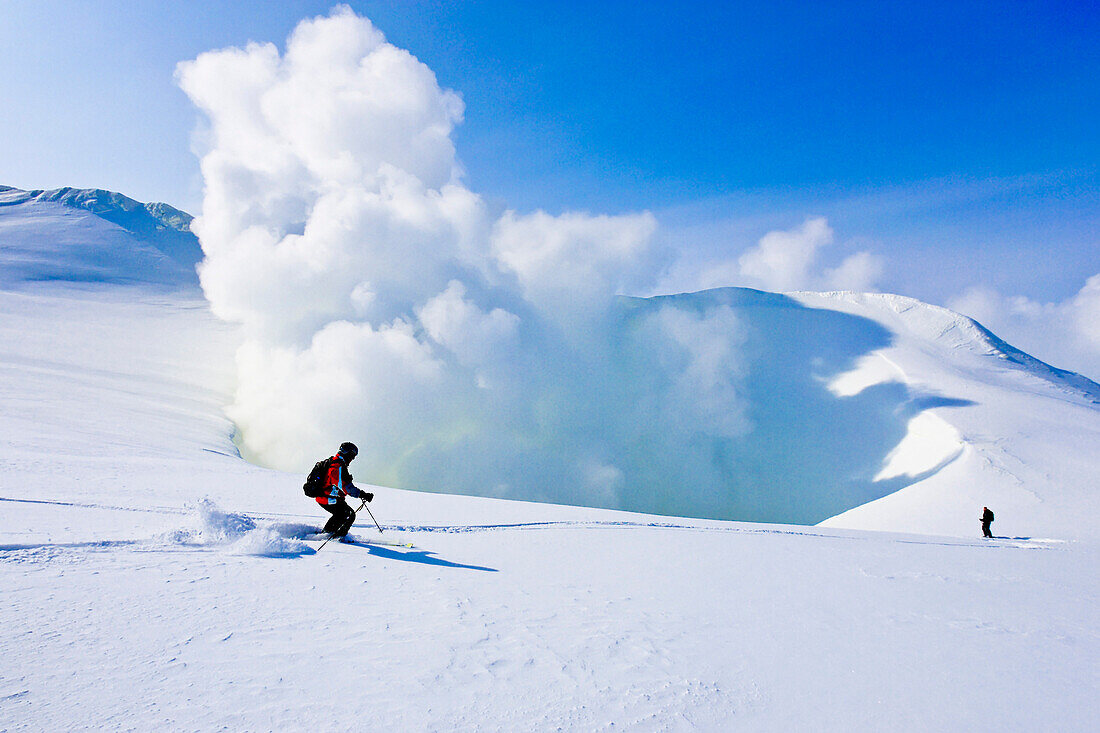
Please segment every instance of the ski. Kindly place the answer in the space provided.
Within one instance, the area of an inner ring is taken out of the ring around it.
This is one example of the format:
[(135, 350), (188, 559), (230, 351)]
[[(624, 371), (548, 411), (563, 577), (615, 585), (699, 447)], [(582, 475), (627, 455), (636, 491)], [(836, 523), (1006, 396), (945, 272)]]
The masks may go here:
[(347, 544), (366, 546), (375, 545), (380, 546), (406, 548), (413, 548), (416, 546), (412, 543), (404, 543), (381, 540), (356, 540), (358, 539), (348, 540), (346, 539), (342, 541)]
[(305, 541), (310, 541), (325, 542), (331, 540), (344, 544), (364, 546), (376, 545), (380, 546), (404, 548), (415, 548), (414, 543), (406, 543), (383, 540), (363, 539), (350, 539), (346, 537), (342, 538), (334, 539), (323, 533), (318, 532), (301, 538)]

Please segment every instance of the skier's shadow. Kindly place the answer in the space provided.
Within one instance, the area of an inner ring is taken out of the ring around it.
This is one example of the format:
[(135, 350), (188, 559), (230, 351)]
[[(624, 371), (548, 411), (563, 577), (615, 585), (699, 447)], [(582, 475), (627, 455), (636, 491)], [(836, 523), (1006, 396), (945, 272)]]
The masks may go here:
[(387, 559), (451, 568), (476, 570), (490, 572), (499, 572), (495, 568), (457, 563), (432, 556), (436, 554), (425, 550), (413, 549), (396, 549), (384, 546), (368, 544), (358, 545), (364, 547), (371, 555)]

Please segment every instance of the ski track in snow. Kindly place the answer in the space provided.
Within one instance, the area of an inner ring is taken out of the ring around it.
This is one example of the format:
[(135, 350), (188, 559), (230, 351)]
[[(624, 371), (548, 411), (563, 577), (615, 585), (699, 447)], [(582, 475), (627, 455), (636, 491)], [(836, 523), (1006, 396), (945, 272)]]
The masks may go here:
[[(729, 533), (797, 536), (857, 542), (875, 541), (874, 535), (741, 525), (707, 526), (666, 522), (576, 520), (490, 524), (421, 525), (405, 524), (382, 524), (383, 532), (400, 532), (406, 535), (539, 530), (554, 529), (650, 529)], [(956, 538), (895, 537), (890, 540), (903, 544), (934, 545), (953, 547), (1038, 549), (1055, 549), (1066, 541), (1058, 539), (1019, 537), (995, 537), (991, 540), (964, 541)], [(242, 512), (234, 516), (249, 520), (266, 521), (266, 525), (249, 529), (269, 529), (286, 538), (303, 539), (320, 532), (317, 524), (280, 524), (271, 520), (287, 517), (299, 518), (304, 522), (316, 521), (314, 515), (264, 512)], [(116, 506), (91, 503), (18, 499), (0, 496), (0, 502), (6, 502), (89, 508), (162, 515), (171, 514), (186, 516), (193, 513), (193, 509), (170, 507), (157, 508)], [(103, 549), (145, 546), (141, 540), (67, 543), (48, 543), (13, 545), (0, 544), (0, 553), (51, 547)], [(149, 547), (157, 549), (156, 540)]]

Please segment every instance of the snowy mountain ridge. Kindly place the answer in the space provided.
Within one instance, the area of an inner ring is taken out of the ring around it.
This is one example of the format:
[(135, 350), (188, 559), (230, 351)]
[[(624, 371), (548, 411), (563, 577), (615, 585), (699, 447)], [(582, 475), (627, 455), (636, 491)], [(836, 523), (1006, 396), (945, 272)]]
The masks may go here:
[(195, 288), (198, 283), (195, 267), (202, 258), (201, 246), (190, 228), (192, 216), (164, 203), (143, 204), (121, 194), (100, 189), (67, 188), (28, 191), (0, 185), (0, 283), (10, 286), (20, 283), (57, 280), (73, 282), (150, 283), (169, 288)]
[(899, 321), (915, 334), (950, 348), (964, 349), (982, 355), (995, 357), (1025, 370), (1072, 395), (1083, 396), (1095, 403), (1100, 403), (1100, 385), (1088, 378), (1075, 372), (1057, 368), (1009, 344), (974, 319), (944, 307), (931, 304), (906, 296), (886, 293), (859, 293), (844, 291), (791, 293), (795, 297), (804, 297), (808, 303), (817, 300), (821, 302), (848, 303), (892, 311), (897, 314)]
[(76, 208), (81, 208), (136, 233), (169, 229), (181, 232), (189, 232), (193, 216), (164, 203), (142, 203), (116, 192), (100, 189), (80, 189), (69, 187), (49, 190), (39, 189), (27, 191), (0, 184), (0, 206), (13, 206), (34, 202), (53, 202)]

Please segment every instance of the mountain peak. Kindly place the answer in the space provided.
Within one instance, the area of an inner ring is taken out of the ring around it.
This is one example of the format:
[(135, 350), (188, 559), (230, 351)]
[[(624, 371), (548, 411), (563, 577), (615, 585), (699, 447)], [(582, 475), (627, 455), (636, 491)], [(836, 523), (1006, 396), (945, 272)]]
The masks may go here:
[(64, 281), (141, 283), (190, 287), (198, 284), (195, 267), (203, 255), (198, 240), (189, 228), (194, 217), (165, 203), (142, 203), (119, 193), (102, 189), (80, 189), (69, 187), (47, 190), (24, 190), (9, 186), (0, 186), (0, 259), (4, 282)]

